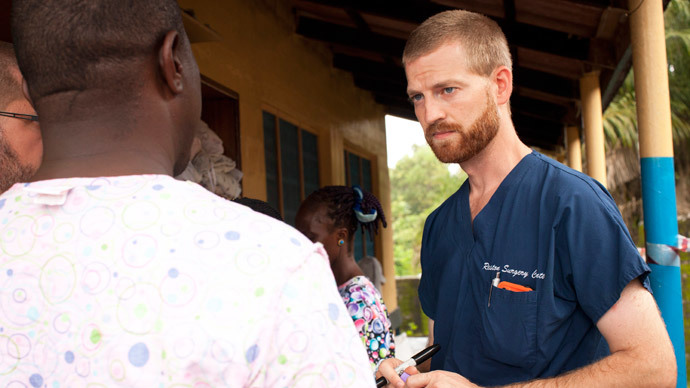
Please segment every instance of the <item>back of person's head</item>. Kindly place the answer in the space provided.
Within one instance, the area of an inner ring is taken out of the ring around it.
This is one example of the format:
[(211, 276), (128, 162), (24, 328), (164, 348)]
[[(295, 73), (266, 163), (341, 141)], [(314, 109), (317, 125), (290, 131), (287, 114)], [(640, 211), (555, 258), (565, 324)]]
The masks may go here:
[(512, 70), (512, 60), (506, 38), (500, 27), (494, 21), (483, 15), (463, 10), (449, 10), (432, 16), (415, 29), (411, 34), (406, 43), (403, 54), (403, 62), (407, 64), (437, 49), (441, 46), (448, 43), (460, 43), (467, 53), (466, 65), (477, 74), (488, 77), (498, 66), (505, 66)]
[(239, 197), (232, 201), (248, 207), (257, 212), (265, 214), (278, 220), (283, 221), (283, 219), (279, 211), (271, 206), (270, 204), (264, 201), (257, 199), (245, 197)]
[(347, 186), (326, 186), (315, 191), (306, 198), (302, 206), (306, 208), (312, 208), (322, 205), (326, 205), (328, 217), (333, 221), (333, 228), (345, 227), (351, 240), (354, 236), (359, 224), (363, 229), (367, 231), (371, 239), (378, 231), (378, 225), (380, 221), (385, 228), (387, 225), (384, 212), (378, 199), (372, 194), (362, 189), (358, 186), (349, 187)]
[(6, 42), (0, 41), (0, 110), (6, 110), (7, 105), (13, 101), (23, 98), (22, 87), (20, 79), (16, 75), (18, 71), (18, 67), (13, 45)]
[(182, 23), (178, 3), (174, 0), (12, 0), (12, 33), (20, 67), (29, 86), (29, 91), (34, 102), (44, 97), (63, 92), (97, 89), (114, 91), (114, 95), (127, 93), (131, 95), (133, 86), (137, 85), (137, 64), (155, 53), (157, 48), (168, 31), (175, 30), (183, 37), (179, 44), (188, 44)]

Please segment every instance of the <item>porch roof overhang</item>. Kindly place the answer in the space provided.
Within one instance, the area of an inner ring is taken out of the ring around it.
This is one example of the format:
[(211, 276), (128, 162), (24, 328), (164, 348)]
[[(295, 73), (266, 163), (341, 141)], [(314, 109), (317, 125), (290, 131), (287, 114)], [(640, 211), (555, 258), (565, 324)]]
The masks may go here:
[[(579, 80), (585, 72), (600, 70), (600, 84), (604, 109), (608, 106), (632, 65), (627, 0), (402, 0), (394, 2), (365, 0), (285, 0), (291, 2), (296, 20), (296, 33), (329, 46), (333, 54), (333, 66), (351, 73), (356, 86), (372, 93), (374, 100), (384, 106), (387, 113), (415, 120), (414, 112), (406, 96), (406, 80), (401, 61), (402, 50), (409, 33), (429, 16), (450, 9), (464, 9), (482, 13), (497, 21), (507, 36), (514, 64), (514, 90), (511, 100), (513, 118), (518, 134), (525, 143), (549, 151), (556, 151), (564, 145), (564, 126), (581, 124)], [(9, 12), (0, 12), (0, 40), (10, 41)], [(0, 0), (3, 9), (9, 10), (11, 0)], [(663, 0), (665, 7), (670, 0)], [(186, 27), (191, 20), (185, 20)]]
[(506, 33), (514, 63), (514, 90), (511, 100), (513, 120), (519, 135), (528, 145), (551, 151), (561, 149), (564, 143), (564, 126), (580, 125), (581, 115), (579, 80), (584, 73), (599, 70), (603, 107), (608, 106), (624, 79), (631, 65), (631, 45), (626, 0), (406, 0), (391, 2), (365, 0), (291, 0), (296, 20), (296, 34), (328, 44), (333, 54), (333, 66), (351, 73), (356, 86), (371, 92), (377, 102), (385, 106), (387, 113), (411, 119), (416, 119), (406, 94), (406, 80), (401, 60), (404, 44), (411, 31), (427, 18), (439, 12), (451, 9), (463, 9), (482, 13), (494, 19)]

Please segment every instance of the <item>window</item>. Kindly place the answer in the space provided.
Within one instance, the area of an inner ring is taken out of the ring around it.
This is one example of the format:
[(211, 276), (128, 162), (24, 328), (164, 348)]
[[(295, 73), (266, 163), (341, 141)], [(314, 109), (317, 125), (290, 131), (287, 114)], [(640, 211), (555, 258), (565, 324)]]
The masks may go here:
[(271, 113), (263, 111), (264, 148), (266, 171), (267, 202), (280, 211), (286, 223), (294, 226), (295, 217), (300, 204), (310, 193), (319, 188), (319, 174), (317, 136)]
[(202, 83), (201, 87), (202, 93), (202, 113), (201, 118), (221, 139), (223, 143), (224, 155), (235, 161), (237, 169), (241, 169), (240, 141), (239, 124), (239, 111), (238, 94), (202, 75)]
[[(358, 185), (367, 191), (373, 193), (372, 174), (372, 164), (370, 160), (346, 150), (344, 151), (345, 179), (347, 185), (351, 186)], [(358, 261), (365, 255), (370, 255), (374, 256), (376, 254), (375, 247), (375, 241), (371, 241), (359, 226), (354, 238), (354, 250), (355, 260)]]

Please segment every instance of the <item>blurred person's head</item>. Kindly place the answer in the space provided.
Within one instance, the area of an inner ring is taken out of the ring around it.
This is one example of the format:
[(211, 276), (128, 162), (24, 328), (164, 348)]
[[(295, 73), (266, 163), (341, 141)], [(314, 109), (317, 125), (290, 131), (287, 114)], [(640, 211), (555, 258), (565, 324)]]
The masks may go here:
[(145, 158), (132, 156), (150, 152), (149, 163), (158, 164), (157, 169), (171, 170), (168, 175), (183, 171), (189, 159), (190, 146), (201, 111), (199, 72), (184, 30), (178, 4), (173, 0), (122, 1), (118, 0), (13, 0), (12, 5), (12, 31), (18, 62), (28, 86), (28, 93), (41, 119), (45, 148), (44, 165), (75, 157), (92, 158), (96, 155), (129, 153), (132, 157), (122, 158), (116, 163), (96, 163), (89, 167), (93, 172), (110, 164), (116, 173), (137, 172)]
[(38, 123), (35, 119), (35, 111), (22, 92), (22, 76), (19, 70), (12, 44), (0, 41), (0, 111), (4, 112), (0, 116), (0, 193), (4, 192), (15, 183), (25, 181), (33, 175), (40, 165), (43, 151), (41, 136)]
[(232, 200), (232, 201), (248, 207), (257, 212), (267, 215), (276, 219), (280, 221), (284, 221), (279, 211), (266, 202), (258, 199), (246, 197), (241, 197)]

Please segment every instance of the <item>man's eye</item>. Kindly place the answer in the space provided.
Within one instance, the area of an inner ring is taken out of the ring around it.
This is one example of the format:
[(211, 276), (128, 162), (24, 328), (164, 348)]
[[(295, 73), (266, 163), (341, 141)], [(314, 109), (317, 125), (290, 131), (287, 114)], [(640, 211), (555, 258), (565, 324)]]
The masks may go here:
[(445, 87), (447, 88), (443, 88), (443, 93), (446, 94), (450, 94), (454, 92), (455, 91), (455, 87)]
[(416, 94), (411, 96), (410, 95), (409, 99), (412, 103), (420, 101), (424, 97), (420, 94)]

